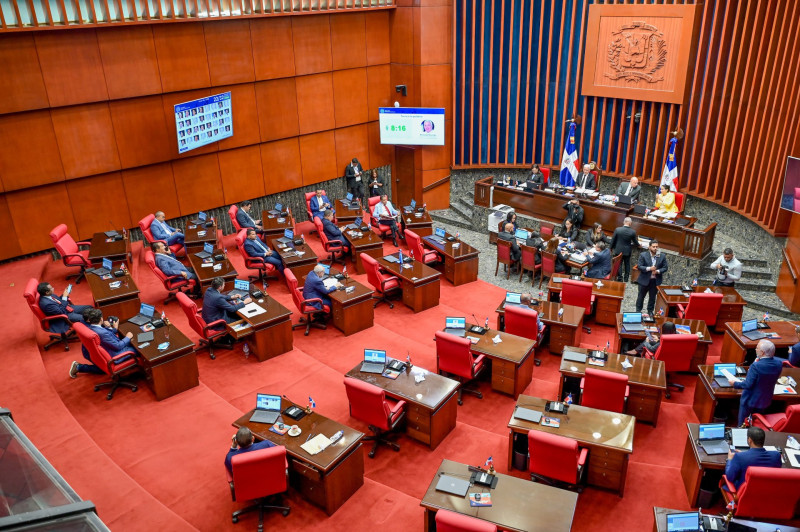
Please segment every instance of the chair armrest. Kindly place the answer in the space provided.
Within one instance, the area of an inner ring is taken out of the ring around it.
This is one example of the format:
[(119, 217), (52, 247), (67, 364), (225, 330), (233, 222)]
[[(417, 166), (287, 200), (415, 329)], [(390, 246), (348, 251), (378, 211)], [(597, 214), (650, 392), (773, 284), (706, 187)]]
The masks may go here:
[(685, 309), (684, 305), (680, 304), (677, 305), (677, 310), (679, 317), (683, 317), (683, 316), (685, 313)]
[(50, 327), (49, 322), (56, 320), (64, 320), (68, 322), (69, 322), (69, 319), (67, 315), (66, 315), (60, 314), (62, 315), (58, 315), (44, 316), (41, 320), (43, 327), (46, 322), (47, 324), (47, 328), (49, 328)]
[(263, 257), (253, 257), (246, 255), (245, 256), (245, 260), (246, 264), (265, 264), (265, 261)]
[(774, 431), (773, 427), (774, 425), (767, 420), (764, 416), (758, 413), (754, 413), (753, 416), (754, 420), (758, 420), (762, 425), (770, 431)]
[(644, 350), (643, 354), (643, 358), (652, 359), (656, 358), (655, 357), (654, 353), (645, 347)]
[(326, 250), (336, 249), (340, 249), (344, 246), (341, 240), (328, 240), (327, 242), (327, 246)]
[(395, 417), (401, 415), (404, 411), (405, 406), (407, 401), (400, 400), (393, 406), (391, 410), (389, 416), (389, 420), (391, 424)]
[(117, 363), (120, 359), (128, 357), (134, 357), (138, 354), (132, 349), (129, 349), (115, 356), (110, 358), (109, 365), (113, 363)]
[(78, 253), (74, 253), (72, 254), (68, 254), (62, 255), (62, 259), (65, 259), (73, 257), (77, 257), (84, 261), (88, 263), (86, 259), (82, 254)]
[[(229, 486), (231, 494), (232, 500), (235, 501), (236, 501), (235, 495), (234, 482), (231, 480), (229, 480)], [(227, 474), (230, 475), (230, 473)]]
[(628, 386), (626, 386), (625, 395), (625, 399), (627, 399), (629, 397), (630, 387)]
[(399, 278), (393, 275), (390, 278), (381, 280), (381, 292), (385, 292), (385, 285), (390, 281), (391, 281), (395, 280), (399, 282)]
[[(310, 305), (312, 303), (320, 303), (320, 305), (324, 307), (324, 303), (321, 298), (314, 298), (310, 299), (304, 299), (301, 304), (302, 304), (302, 312), (306, 313), (305, 309), (306, 305)], [(312, 307), (314, 312), (320, 312), (324, 310), (325, 309), (317, 309)]]
[(732, 482), (731, 483), (723, 473), (723, 475), (719, 484), (720, 488), (725, 490), (732, 495), (735, 501), (737, 501), (738, 495), (737, 490)]
[(579, 467), (583, 467), (585, 463), (588, 455), (588, 449), (586, 448), (580, 448), (580, 451), (578, 459), (578, 463)]
[[(219, 319), (207, 324), (203, 327), (203, 335), (208, 336), (209, 329), (211, 329), (219, 325), (225, 325), (228, 323), (223, 319)], [(216, 332), (220, 332), (218, 331), (213, 331)]]
[(91, 245), (91, 241), (81, 241), (76, 243), (80, 249), (81, 246), (87, 247), (90, 247)]
[(480, 356), (474, 358), (472, 368), (473, 368), (473, 372), (474, 374), (474, 369), (481, 364), (482, 364), (485, 358), (485, 355), (478, 355)]
[(582, 390), (584, 389), (585, 379), (586, 378), (581, 378), (580, 383), (580, 390)]

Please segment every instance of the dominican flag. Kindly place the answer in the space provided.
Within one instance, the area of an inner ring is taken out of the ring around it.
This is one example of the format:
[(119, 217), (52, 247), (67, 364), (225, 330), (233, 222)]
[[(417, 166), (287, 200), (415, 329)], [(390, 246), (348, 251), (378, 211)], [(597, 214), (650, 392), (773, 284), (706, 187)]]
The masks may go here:
[(312, 408), (316, 408), (316, 404), (312, 397), (310, 395), (308, 399), (309, 400), (309, 404), (311, 407)]
[(575, 124), (571, 122), (568, 137), (562, 157), (560, 176), (560, 183), (564, 186), (575, 186), (575, 179), (579, 173), (577, 152), (575, 144)]
[(676, 192), (678, 188), (678, 175), (677, 164), (675, 158), (675, 149), (678, 139), (673, 137), (670, 142), (670, 146), (669, 151), (662, 175), (661, 185), (669, 185), (671, 192)]

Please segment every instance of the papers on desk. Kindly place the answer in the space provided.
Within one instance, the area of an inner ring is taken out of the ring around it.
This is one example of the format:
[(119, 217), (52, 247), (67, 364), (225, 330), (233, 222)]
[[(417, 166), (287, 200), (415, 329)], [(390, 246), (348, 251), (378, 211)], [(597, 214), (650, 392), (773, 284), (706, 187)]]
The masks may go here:
[(213, 265), (213, 263), (211, 262), (203, 262), (201, 265), (201, 267), (212, 267)]
[(402, 266), (403, 269), (409, 269), (413, 267), (411, 266), (413, 265), (404, 263)]
[(311, 455), (315, 455), (326, 449), (331, 443), (330, 439), (323, 435), (324, 434), (319, 434), (310, 440), (301, 445), (301, 448)]
[(627, 357), (626, 357), (624, 361), (621, 364), (621, 365), (624, 369), (628, 369), (634, 366), (630, 363)]
[(323, 280), (323, 285), (324, 285), (326, 289), (331, 289), (331, 288), (336, 286), (337, 285), (337, 281), (334, 277), (330, 277)]
[(479, 340), (480, 339), (474, 336), (466, 336), (466, 337), (472, 344), (476, 344)]
[(789, 460), (790, 465), (795, 468), (800, 468), (800, 462), (799, 458), (800, 456), (800, 451), (786, 448), (785, 451), (787, 456)]
[(121, 285), (121, 281), (114, 281), (116, 282), (109, 283), (109, 289), (116, 289), (120, 287)]
[[(741, 379), (736, 377), (732, 374), (731, 375), (730, 371), (723, 367), (721, 371), (726, 379), (732, 380), (735, 382), (741, 382)], [(777, 388), (778, 384), (777, 386), (776, 384), (776, 390)]]
[(218, 263), (213, 266), (213, 270), (216, 271), (220, 271), (222, 268), (222, 263)]
[(774, 394), (778, 395), (797, 394), (796, 390), (790, 386), (776, 384), (774, 388)]
[(200, 231), (196, 234), (200, 237), (206, 236), (207, 232), (207, 231), (203, 230), (205, 231)]
[(496, 335), (496, 336), (492, 338), (492, 342), (495, 344), (498, 344), (502, 342), (502, 340), (499, 334)]
[(249, 317), (253, 317), (266, 312), (264, 308), (257, 304), (253, 302), (246, 304), (243, 308), (238, 311), (241, 315)]
[(236, 324), (232, 326), (232, 329), (237, 332), (250, 328), (252, 326), (248, 323), (246, 322), (242, 322)]

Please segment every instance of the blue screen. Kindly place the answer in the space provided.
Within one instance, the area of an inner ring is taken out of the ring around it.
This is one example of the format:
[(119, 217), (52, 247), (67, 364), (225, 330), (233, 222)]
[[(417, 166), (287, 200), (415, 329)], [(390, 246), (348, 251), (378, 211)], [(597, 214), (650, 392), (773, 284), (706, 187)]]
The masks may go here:
[(276, 203), (275, 208), (275, 210), (280, 211), (282, 211), (282, 204), (280, 203)]
[(112, 261), (109, 259), (104, 258), (102, 261), (102, 267), (108, 270), (111, 270), (112, 268)]
[(264, 410), (280, 410), (281, 406), (281, 397), (277, 395), (261, 394), (257, 394), (257, 403), (256, 408)]
[(680, 532), (699, 531), (699, 513), (695, 512), (693, 513), (671, 514), (667, 514), (667, 532)]
[(353, 198), (353, 194), (351, 193), (347, 193), (346, 197), (347, 201), (351, 201)]
[(153, 317), (155, 310), (154, 306), (142, 303), (140, 307), (140, 309), (139, 313), (143, 315), (149, 316)]
[(755, 319), (751, 319), (753, 320), (749, 320), (742, 322), (742, 332), (746, 332), (753, 331), (757, 329), (757, 320)]
[(213, 253), (214, 249), (213, 245), (209, 243), (205, 243), (204, 246), (204, 250), (205, 252), (210, 254)]
[(699, 432), (699, 439), (705, 440), (710, 439), (723, 439), (725, 432), (725, 427), (724, 423), (717, 423), (713, 424), (703, 424), (699, 425), (698, 434)]
[(642, 323), (642, 313), (623, 313), (623, 323)]
[(435, 230), (435, 234), (436, 236), (444, 238), (446, 234), (446, 231), (442, 228), (436, 228)]
[(364, 354), (364, 361), (369, 362), (384, 363), (386, 359), (386, 350), (381, 350), (365, 349)]
[(360, 227), (362, 223), (362, 219), (361, 217), (357, 217), (354, 221), (354, 225), (358, 226)]
[(250, 285), (249, 281), (241, 280), (237, 279), (235, 280), (234, 281), (234, 288), (238, 290), (249, 291), (250, 287)]
[(410, 203), (412, 210), (415, 209), (416, 205), (416, 202), (413, 198)]
[(466, 318), (460, 317), (447, 317), (445, 327), (448, 328), (465, 328)]
[(323, 266), (325, 275), (329, 275), (330, 271), (330, 265), (322, 264), (321, 265)]
[(509, 303), (520, 303), (521, 301), (521, 294), (519, 293), (514, 293), (508, 292), (506, 295), (505, 301)]
[(233, 136), (233, 113), (231, 105), (231, 92), (226, 92), (208, 97), (179, 104), (174, 106), (175, 120), (179, 153), (183, 153), (187, 151)]
[(522, 229), (517, 229), (515, 232), (515, 238), (523, 240), (526, 240), (528, 237), (528, 233), (526, 230)]
[(288, 239), (292, 239), (294, 238), (293, 233), (293, 231), (289, 229), (285, 229), (284, 232), (284, 237)]
[(206, 213), (202, 211), (199, 211), (198, 215), (198, 219), (202, 221), (205, 221), (207, 217)]
[(714, 364), (714, 376), (723, 376), (722, 370), (725, 369), (729, 371), (732, 375), (736, 376), (736, 363), (731, 363), (721, 364), (717, 363), (719, 364)]

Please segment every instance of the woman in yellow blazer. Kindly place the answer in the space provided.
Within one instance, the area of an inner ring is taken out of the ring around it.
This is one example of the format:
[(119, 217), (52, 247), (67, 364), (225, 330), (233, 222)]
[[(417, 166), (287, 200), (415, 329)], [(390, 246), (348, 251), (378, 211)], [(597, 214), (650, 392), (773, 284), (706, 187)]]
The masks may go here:
[(675, 194), (670, 191), (669, 185), (663, 184), (660, 191), (657, 195), (655, 202), (655, 208), (670, 213), (677, 213), (679, 210), (675, 202)]

